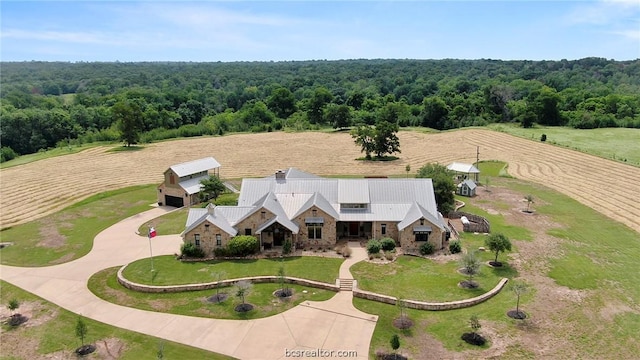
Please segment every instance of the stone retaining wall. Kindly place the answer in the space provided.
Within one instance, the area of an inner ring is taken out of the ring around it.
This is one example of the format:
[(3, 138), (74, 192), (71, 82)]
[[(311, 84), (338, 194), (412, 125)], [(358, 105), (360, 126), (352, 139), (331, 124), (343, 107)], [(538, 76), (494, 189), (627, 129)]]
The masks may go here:
[[(170, 293), (214, 289), (219, 283), (214, 281), (214, 282), (195, 284), (159, 286), (141, 284), (135, 283), (124, 278), (123, 272), (127, 265), (125, 265), (118, 270), (117, 277), (118, 282), (123, 286), (128, 289), (140, 292), (149, 293)], [(322, 282), (292, 277), (285, 277), (285, 282), (292, 284), (339, 292), (339, 286)], [(245, 280), (254, 283), (278, 283), (280, 280), (278, 276), (258, 276), (254, 277), (247, 277), (223, 280), (219, 282), (221, 286), (233, 286), (237, 281)]]
[[(407, 307), (413, 309), (437, 311), (444, 310), (448, 310), (464, 308), (473, 306), (485, 301), (499, 293), (508, 281), (508, 278), (503, 278), (493, 289), (479, 296), (473, 298), (451, 302), (433, 303), (404, 299)], [(356, 297), (394, 305), (396, 304), (397, 298), (395, 297), (379, 294), (358, 289), (354, 289), (352, 294)]]

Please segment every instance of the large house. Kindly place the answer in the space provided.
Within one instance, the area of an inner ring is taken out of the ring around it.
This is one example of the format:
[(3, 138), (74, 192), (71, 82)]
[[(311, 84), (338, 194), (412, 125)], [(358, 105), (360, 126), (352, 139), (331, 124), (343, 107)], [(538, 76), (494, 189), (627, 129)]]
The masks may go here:
[(324, 178), (291, 168), (286, 171), (279, 171), (270, 177), (243, 180), (237, 206), (219, 206), (209, 205), (205, 208), (192, 208), (189, 212), (185, 230), (182, 235), (184, 243), (193, 243), (210, 256), (216, 247), (223, 247), (235, 235), (252, 235), (258, 237), (262, 250), (281, 246), (289, 239), (296, 248), (315, 247), (332, 247), (341, 239), (365, 239), (391, 237), (408, 253), (417, 253), (421, 244), (429, 240), (437, 250), (447, 246), (449, 233), (445, 220), (437, 210), (431, 179), (388, 179), (384, 178), (346, 179)]
[(212, 175), (219, 176), (219, 170), (220, 164), (212, 157), (209, 157), (192, 161), (171, 166), (164, 173), (164, 181), (158, 187), (158, 204), (177, 207), (199, 203), (199, 194), (201, 190), (200, 181), (210, 176), (209, 171), (213, 170)]

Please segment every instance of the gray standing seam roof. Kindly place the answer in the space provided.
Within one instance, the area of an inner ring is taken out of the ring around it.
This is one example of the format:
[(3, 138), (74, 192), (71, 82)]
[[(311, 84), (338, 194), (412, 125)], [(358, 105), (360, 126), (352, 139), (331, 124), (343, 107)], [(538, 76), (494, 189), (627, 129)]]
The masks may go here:
[(179, 177), (182, 177), (220, 167), (220, 164), (212, 157), (208, 157), (206, 158), (200, 159), (171, 166), (170, 169), (174, 171)]

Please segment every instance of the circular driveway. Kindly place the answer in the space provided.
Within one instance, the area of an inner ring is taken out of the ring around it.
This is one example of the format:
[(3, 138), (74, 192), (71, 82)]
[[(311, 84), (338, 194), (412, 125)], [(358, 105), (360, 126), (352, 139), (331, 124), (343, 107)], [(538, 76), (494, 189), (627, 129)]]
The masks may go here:
[[(340, 292), (328, 301), (318, 302), (307, 301), (285, 312), (266, 318), (251, 320), (224, 320), (193, 317), (140, 310), (113, 304), (100, 299), (87, 289), (87, 280), (95, 273), (105, 268), (122, 265), (150, 255), (148, 238), (135, 234), (139, 226), (173, 209), (160, 207), (130, 217), (106, 229), (96, 236), (92, 250), (85, 256), (72, 262), (48, 267), (32, 268), (15, 267), (0, 265), (0, 278), (70, 311), (104, 323), (242, 359), (285, 359), (287, 352), (297, 358), (317, 358), (318, 350), (322, 349), (327, 358), (338, 357), (338, 351), (352, 351), (350, 358), (368, 359), (370, 342), (378, 316), (363, 313), (352, 306), (352, 292)], [(156, 236), (153, 240), (153, 256), (176, 253), (182, 242), (179, 235)], [(349, 276), (348, 267), (367, 256), (365, 250), (355, 248), (351, 258), (344, 262), (340, 270), (340, 277)], [(305, 353), (295, 350), (310, 350), (309, 357), (299, 356)]]

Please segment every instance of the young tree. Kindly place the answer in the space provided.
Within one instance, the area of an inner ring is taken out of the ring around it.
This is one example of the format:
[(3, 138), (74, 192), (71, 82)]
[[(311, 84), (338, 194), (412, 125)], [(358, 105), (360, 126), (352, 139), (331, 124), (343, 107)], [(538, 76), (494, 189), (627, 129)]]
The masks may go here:
[(390, 342), (390, 344), (393, 350), (395, 355), (394, 357), (397, 359), (397, 355), (396, 351), (400, 348), (400, 340), (398, 335), (396, 334), (395, 334), (391, 337)]
[(81, 316), (79, 316), (77, 322), (76, 321), (75, 333), (77, 337), (81, 340), (81, 346), (85, 346), (84, 341), (88, 333), (88, 329), (86, 324)]
[(472, 333), (465, 333), (462, 335), (462, 339), (471, 344), (479, 346), (483, 345), (486, 341), (478, 332), (481, 326), (478, 316), (474, 314), (470, 318), (468, 323), (472, 330)]
[(9, 311), (10, 309), (12, 317), (15, 313), (15, 309), (16, 310), (19, 308), (20, 304), (18, 300), (16, 299), (11, 299), (8, 304), (7, 307)]
[(527, 201), (527, 205), (526, 212), (529, 212), (530, 206), (530, 204), (534, 203), (534, 197), (531, 195), (529, 194), (525, 196), (525, 200)]
[(204, 179), (200, 181), (200, 186), (201, 190), (199, 194), (201, 201), (206, 201), (210, 199), (215, 199), (227, 189), (224, 184), (220, 178), (211, 174), (209, 177)]
[(519, 311), (519, 304), (521, 295), (522, 295), (528, 292), (529, 288), (527, 284), (520, 282), (516, 282), (511, 285), (511, 289), (516, 296), (517, 298), (516, 311), (514, 316), (518, 319), (523, 319), (527, 316), (524, 313)]
[[(216, 289), (216, 293), (215, 297), (217, 302), (221, 302), (222, 300), (219, 291), (220, 287), (220, 283), (226, 276), (226, 272), (222, 271), (217, 271), (219, 272), (214, 272), (211, 274), (215, 280), (216, 284), (215, 289)], [(226, 295), (225, 298), (226, 300)]]
[(156, 354), (156, 356), (157, 360), (163, 360), (164, 358), (164, 341), (159, 341), (158, 344), (158, 348)]
[(416, 178), (431, 178), (433, 183), (434, 193), (438, 211), (446, 215), (455, 208), (455, 194), (456, 187), (453, 180), (454, 173), (441, 164), (431, 163), (425, 165), (419, 169)]
[(407, 174), (406, 178), (407, 177), (408, 179), (409, 175), (409, 174), (411, 170), (411, 165), (409, 164), (407, 164), (405, 168), (405, 170)]
[(291, 295), (290, 289), (288, 287), (286, 281), (285, 271), (284, 264), (281, 264), (278, 270), (278, 278), (281, 288), (281, 297), (287, 297)]
[(243, 280), (236, 282), (236, 296), (240, 298), (243, 306), (245, 303), (245, 298), (248, 294), (249, 293), (251, 288), (252, 288), (252, 283), (248, 281), (244, 280)]
[(461, 257), (460, 264), (463, 269), (465, 274), (469, 277), (467, 284), (472, 287), (477, 286), (473, 281), (473, 277), (478, 274), (481, 264), (475, 253), (476, 252), (468, 252)]
[(495, 233), (490, 235), (489, 237), (485, 239), (485, 244), (489, 249), (490, 251), (495, 252), (495, 260), (490, 264), (496, 266), (501, 266), (501, 263), (497, 260), (500, 252), (510, 251), (512, 247), (509, 239), (504, 235), (499, 233)]

